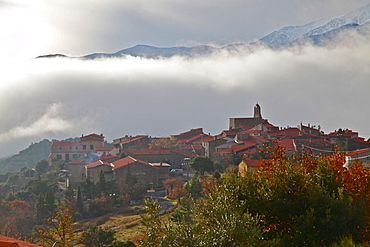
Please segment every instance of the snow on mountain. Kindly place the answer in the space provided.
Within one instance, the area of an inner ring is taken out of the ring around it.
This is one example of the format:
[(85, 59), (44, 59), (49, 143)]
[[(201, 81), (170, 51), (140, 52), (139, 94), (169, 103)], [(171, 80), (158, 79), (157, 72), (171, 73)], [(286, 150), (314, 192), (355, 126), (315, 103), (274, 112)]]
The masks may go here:
[(323, 25), (328, 21), (327, 19), (323, 19), (323, 20), (312, 22), (305, 25), (299, 26), (291, 26), (285, 27), (266, 36), (260, 39), (260, 41), (269, 45), (273, 47), (280, 47), (286, 45), (295, 40), (301, 37), (310, 31), (319, 27)]
[(280, 47), (288, 44), (294, 41), (303, 37), (310, 37), (315, 36), (322, 35), (333, 30), (339, 29), (342, 27), (349, 25), (357, 25), (361, 26), (365, 24), (370, 21), (370, 4), (367, 5), (349, 13), (341, 16), (322, 20), (314, 22), (301, 26), (285, 27), (266, 36), (259, 40), (272, 47)]
[(115, 53), (110, 54), (104, 53), (96, 53), (88, 55), (83, 57), (85, 59), (92, 59), (104, 57), (106, 58), (111, 57), (121, 57), (127, 55), (143, 57), (149, 58), (164, 57), (171, 57), (177, 55), (182, 55), (187, 56), (208, 54), (214, 51), (216, 48), (209, 46), (202, 45), (198, 46), (190, 47), (179, 47), (161, 48), (145, 45), (137, 45), (127, 49), (121, 50)]
[(319, 35), (349, 24), (356, 24), (361, 26), (370, 20), (370, 4), (349, 13), (333, 19), (324, 25), (314, 29), (307, 33), (306, 36), (317, 35)]
[[(360, 28), (370, 24), (370, 4), (363, 7), (344, 15), (312, 22), (301, 26), (289, 26), (273, 32), (262, 38), (259, 41), (273, 48), (278, 48), (284, 46), (301, 42), (305, 40), (310, 40), (315, 44), (320, 44), (335, 39), (337, 34), (346, 30)], [(243, 47), (243, 49), (255, 46), (258, 42), (251, 43), (244, 43), (232, 44), (219, 48), (211, 47), (213, 46), (202, 45), (191, 47), (175, 47), (161, 48), (145, 45), (139, 45), (119, 51), (115, 53), (93, 53), (79, 58), (86, 59), (110, 58), (127, 56), (127, 55), (140, 57), (151, 58), (181, 56), (189, 56), (189, 57), (209, 54), (217, 50), (222, 49), (231, 51), (238, 50), (239, 47)], [(37, 57), (39, 58), (68, 57), (62, 54), (52, 54)]]

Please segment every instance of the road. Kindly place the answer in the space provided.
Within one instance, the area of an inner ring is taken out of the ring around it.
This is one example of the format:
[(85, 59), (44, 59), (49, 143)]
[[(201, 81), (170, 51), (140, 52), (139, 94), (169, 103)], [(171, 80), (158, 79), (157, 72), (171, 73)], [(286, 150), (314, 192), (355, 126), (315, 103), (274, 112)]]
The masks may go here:
[(155, 200), (157, 200), (160, 204), (162, 208), (160, 212), (161, 213), (174, 207), (174, 205), (169, 201), (164, 198), (166, 195), (166, 194), (165, 190), (159, 190), (161, 191), (150, 192), (146, 193), (146, 197), (150, 197)]

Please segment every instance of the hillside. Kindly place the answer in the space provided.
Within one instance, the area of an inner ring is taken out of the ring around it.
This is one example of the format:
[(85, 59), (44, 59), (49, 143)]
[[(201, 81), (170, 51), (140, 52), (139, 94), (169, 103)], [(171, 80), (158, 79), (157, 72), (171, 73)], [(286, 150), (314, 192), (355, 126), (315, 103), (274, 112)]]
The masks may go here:
[(50, 153), (51, 145), (52, 142), (46, 139), (39, 142), (31, 144), (28, 148), (19, 152), (18, 154), (14, 155), (9, 158), (1, 159), (0, 162), (0, 174), (4, 174), (8, 172), (18, 172), (23, 167), (31, 168), (35, 167), (37, 162), (43, 159), (47, 159)]

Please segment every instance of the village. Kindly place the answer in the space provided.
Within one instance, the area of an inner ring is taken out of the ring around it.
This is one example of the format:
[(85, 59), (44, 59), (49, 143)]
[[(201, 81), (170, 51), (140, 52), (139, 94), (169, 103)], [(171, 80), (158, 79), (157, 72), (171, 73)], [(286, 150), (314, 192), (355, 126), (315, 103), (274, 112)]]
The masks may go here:
[(347, 129), (341, 129), (325, 134), (319, 126), (300, 124), (296, 127), (280, 127), (272, 125), (268, 120), (263, 118), (260, 105), (256, 104), (254, 108), (253, 117), (239, 118), (229, 118), (229, 128), (214, 136), (204, 133), (203, 128), (198, 128), (164, 138), (151, 137), (147, 135), (126, 136), (114, 139), (111, 145), (105, 146), (105, 138), (103, 134), (92, 134), (80, 136), (80, 141), (68, 142), (53, 142), (49, 159), (49, 166), (53, 168), (62, 167), (60, 176), (67, 177), (67, 186), (75, 187), (88, 178), (93, 182), (98, 182), (102, 173), (106, 181), (115, 180), (123, 182), (129, 174), (137, 177), (144, 183), (147, 189), (153, 189), (162, 186), (163, 181), (172, 175), (189, 175), (189, 163), (194, 157), (201, 156), (207, 157), (214, 161), (218, 161), (225, 166), (237, 166), (241, 169), (253, 171), (261, 162), (260, 152), (263, 148), (274, 140), (278, 140), (285, 149), (287, 155), (299, 154), (308, 149), (317, 155), (325, 155), (335, 152), (335, 149), (345, 152), (346, 158), (346, 167), (351, 166), (355, 160), (360, 162), (366, 167), (370, 165), (370, 141), (360, 137), (357, 132)]

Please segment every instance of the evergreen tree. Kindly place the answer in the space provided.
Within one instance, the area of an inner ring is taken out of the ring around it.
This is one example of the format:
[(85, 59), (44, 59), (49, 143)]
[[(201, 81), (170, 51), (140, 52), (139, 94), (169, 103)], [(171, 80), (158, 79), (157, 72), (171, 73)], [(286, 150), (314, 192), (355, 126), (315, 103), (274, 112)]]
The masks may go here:
[(198, 172), (195, 172), (195, 173), (192, 179), (189, 180), (185, 185), (185, 189), (189, 195), (189, 196), (195, 200), (203, 195), (203, 188), (198, 176)]
[(77, 210), (79, 213), (83, 213), (83, 200), (81, 191), (81, 187), (79, 186), (78, 185), (78, 189), (76, 201), (76, 206)]
[(102, 170), (99, 175), (99, 181), (97, 185), (98, 194), (102, 196), (107, 194), (107, 184), (105, 178), (104, 172)]

